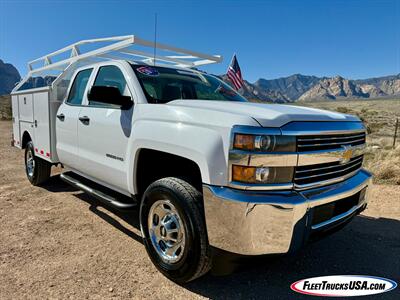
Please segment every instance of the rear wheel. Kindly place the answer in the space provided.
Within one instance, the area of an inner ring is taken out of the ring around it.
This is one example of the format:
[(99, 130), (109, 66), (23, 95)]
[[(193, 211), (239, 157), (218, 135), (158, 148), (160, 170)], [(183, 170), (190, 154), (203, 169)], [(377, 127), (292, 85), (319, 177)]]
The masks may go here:
[(43, 183), (49, 179), (51, 170), (51, 164), (48, 162), (36, 156), (35, 157), (34, 147), (32, 141), (27, 143), (25, 151), (25, 167), (27, 176), (32, 185), (39, 185)]
[(195, 279), (208, 272), (211, 267), (211, 256), (207, 236), (202, 205), (202, 195), (191, 185), (185, 181), (177, 178), (170, 177), (161, 179), (153, 183), (147, 188), (142, 200), (140, 212), (140, 223), (146, 249), (152, 261), (159, 270), (170, 279), (179, 283), (185, 283)]

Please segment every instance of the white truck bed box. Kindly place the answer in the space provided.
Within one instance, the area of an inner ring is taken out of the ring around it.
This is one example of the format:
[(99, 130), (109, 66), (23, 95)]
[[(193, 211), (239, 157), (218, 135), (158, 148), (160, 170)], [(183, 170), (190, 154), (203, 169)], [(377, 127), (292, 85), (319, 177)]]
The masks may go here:
[(56, 145), (55, 122), (56, 115), (60, 102), (51, 100), (51, 87), (42, 87), (44, 88), (39, 88), (13, 92), (12, 97), (13, 127), (14, 145), (21, 148), (23, 144), (23, 140), (24, 134), (29, 134), (33, 142), (35, 149), (35, 154), (43, 159), (53, 163), (59, 162), (56, 152)]

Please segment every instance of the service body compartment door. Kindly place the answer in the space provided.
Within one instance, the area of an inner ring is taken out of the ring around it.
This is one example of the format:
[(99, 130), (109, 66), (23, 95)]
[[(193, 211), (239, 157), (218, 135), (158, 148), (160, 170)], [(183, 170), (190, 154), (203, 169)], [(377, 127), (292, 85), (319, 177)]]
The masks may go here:
[(13, 128), (13, 132), (14, 146), (21, 147), (20, 127), (19, 120), (19, 114), (18, 101), (18, 97), (17, 95), (13, 95), (11, 96), (12, 106), (12, 112)]
[(20, 121), (30, 122), (34, 122), (33, 107), (33, 95), (31, 94), (20, 94), (22, 95), (18, 95), (19, 109), (19, 117)]
[(51, 156), (50, 135), (50, 127), (49, 104), (49, 94), (48, 90), (43, 92), (38, 92), (33, 94), (34, 121), (35, 135), (35, 146), (38, 150), (37, 154), (44, 159), (50, 160)]

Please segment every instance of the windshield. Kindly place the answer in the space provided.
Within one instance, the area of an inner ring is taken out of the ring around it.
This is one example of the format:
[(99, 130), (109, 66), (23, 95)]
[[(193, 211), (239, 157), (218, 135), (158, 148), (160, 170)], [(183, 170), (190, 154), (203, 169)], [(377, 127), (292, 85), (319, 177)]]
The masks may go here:
[(143, 89), (148, 102), (151, 103), (166, 103), (173, 100), (180, 99), (195, 99), (208, 100), (231, 101), (248, 101), (236, 92), (227, 84), (213, 76), (189, 70), (183, 70), (164, 67), (158, 67), (138, 65), (132, 65), (132, 66)]

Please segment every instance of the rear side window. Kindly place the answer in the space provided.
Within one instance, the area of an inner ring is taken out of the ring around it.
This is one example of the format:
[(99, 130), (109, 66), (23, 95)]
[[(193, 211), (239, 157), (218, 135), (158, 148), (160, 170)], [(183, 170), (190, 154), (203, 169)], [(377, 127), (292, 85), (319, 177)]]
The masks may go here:
[(80, 105), (82, 102), (83, 97), (88, 81), (93, 69), (87, 69), (79, 72), (76, 76), (70, 91), (68, 98), (66, 102), (73, 105)]
[(51, 86), (52, 82), (58, 77), (56, 76), (47, 75), (45, 76), (35, 76), (29, 77), (26, 81), (18, 90), (19, 91), (36, 88), (39, 88), (47, 86)]

